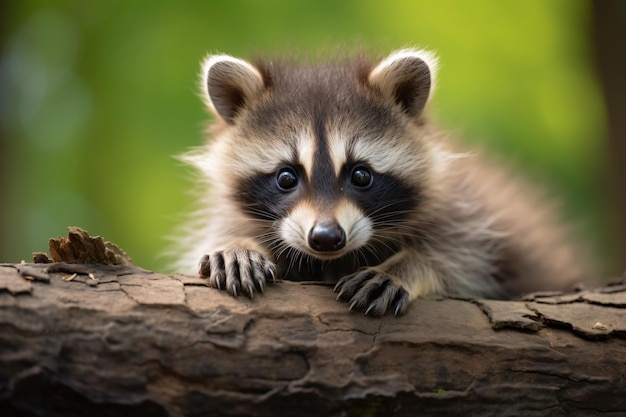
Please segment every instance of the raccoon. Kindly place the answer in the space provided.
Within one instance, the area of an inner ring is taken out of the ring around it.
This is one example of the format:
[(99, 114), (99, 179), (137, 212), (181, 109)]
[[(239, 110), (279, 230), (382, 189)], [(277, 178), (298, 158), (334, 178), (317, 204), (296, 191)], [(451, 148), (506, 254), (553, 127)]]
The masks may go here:
[(402, 314), (414, 299), (431, 294), (460, 297), (512, 298), (531, 291), (567, 289), (577, 282), (583, 274), (565, 228), (553, 208), (531, 187), (476, 152), (466, 153), (429, 121), (425, 109), (435, 85), (438, 60), (432, 52), (404, 48), (376, 61), (361, 55), (306, 64), (270, 59), (253, 64), (227, 55), (209, 55), (202, 64), (201, 89), (204, 102), (216, 120), (210, 128), (209, 143), (182, 156), (201, 173), (203, 207), (186, 241), (187, 248), (179, 263), (180, 270), (206, 278), (209, 285), (234, 295), (262, 293), (267, 283), (283, 279), (327, 281), (336, 284), (337, 299), (349, 303), (349, 308), (371, 315)]

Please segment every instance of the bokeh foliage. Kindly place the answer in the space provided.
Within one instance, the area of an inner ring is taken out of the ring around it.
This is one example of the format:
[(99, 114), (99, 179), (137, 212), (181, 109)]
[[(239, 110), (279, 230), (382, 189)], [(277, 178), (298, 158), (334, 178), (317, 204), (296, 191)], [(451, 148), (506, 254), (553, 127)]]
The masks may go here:
[(381, 53), (411, 44), (437, 50), (442, 64), (432, 110), (440, 124), (467, 138), (471, 144), (486, 143), (527, 170), (531, 176), (564, 196), (568, 215), (582, 225), (584, 239), (594, 242), (598, 253), (610, 253), (610, 234), (603, 220), (606, 208), (602, 186), (604, 141), (604, 110), (593, 67), (588, 3), (581, 0), (450, 1), (300, 0), (162, 2), (158, 1), (50, 1), (20, 0), (1, 6), (4, 21), (0, 67), (1, 83), (0, 228), (0, 262), (27, 259), (31, 251), (45, 250), (47, 238), (66, 234), (66, 226), (79, 225), (120, 245), (142, 266), (161, 270), (166, 262), (159, 257), (168, 244), (165, 237), (173, 232), (191, 203), (189, 172), (171, 157), (202, 141), (202, 125), (208, 117), (196, 93), (198, 63), (206, 53), (218, 51), (244, 57), (269, 51), (317, 51), (340, 46), (366, 45)]

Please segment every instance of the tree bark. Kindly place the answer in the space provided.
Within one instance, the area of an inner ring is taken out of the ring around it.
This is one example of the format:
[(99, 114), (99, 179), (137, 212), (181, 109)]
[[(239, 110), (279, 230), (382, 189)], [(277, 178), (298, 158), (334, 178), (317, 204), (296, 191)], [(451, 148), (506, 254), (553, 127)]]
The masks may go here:
[(332, 288), (321, 284), (284, 282), (267, 287), (265, 293), (251, 300), (208, 288), (203, 280), (190, 276), (157, 274), (131, 266), (102, 266), (55, 264), (0, 265), (0, 415), (5, 416), (171, 416), (410, 416), (461, 415), (484, 416), (624, 416), (626, 409), (626, 284), (623, 280), (605, 288), (568, 294), (536, 294), (519, 301), (470, 300), (431, 298), (417, 300), (403, 317), (373, 318), (349, 311), (346, 304), (336, 301)]
[(609, 223), (612, 227), (612, 242), (616, 247), (616, 263), (615, 267), (623, 269), (626, 261), (626, 130), (626, 60), (626, 0), (593, 0), (591, 4), (592, 18), (592, 38), (596, 67), (603, 92), (606, 106), (607, 119), (606, 158), (608, 164), (606, 176), (607, 192), (612, 204), (611, 218)]

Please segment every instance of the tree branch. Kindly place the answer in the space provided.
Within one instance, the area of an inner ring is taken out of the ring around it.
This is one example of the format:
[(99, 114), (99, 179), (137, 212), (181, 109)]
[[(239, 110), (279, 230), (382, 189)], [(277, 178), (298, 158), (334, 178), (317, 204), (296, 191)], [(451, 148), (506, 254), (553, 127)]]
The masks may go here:
[(130, 266), (50, 264), (0, 265), (0, 414), (5, 416), (92, 415), (356, 416), (473, 415), (622, 415), (626, 410), (626, 287), (623, 281), (606, 288), (569, 294), (537, 294), (524, 301), (465, 300), (432, 298), (417, 300), (403, 317), (372, 318), (348, 311), (347, 306), (337, 301), (330, 286), (287, 282), (269, 286), (261, 297), (236, 299), (209, 287), (199, 278), (158, 274)]

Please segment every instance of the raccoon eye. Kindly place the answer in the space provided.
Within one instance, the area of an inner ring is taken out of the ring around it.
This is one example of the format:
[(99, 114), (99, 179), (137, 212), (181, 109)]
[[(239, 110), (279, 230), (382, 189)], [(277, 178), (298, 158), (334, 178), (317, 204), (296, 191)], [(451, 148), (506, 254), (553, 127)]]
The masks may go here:
[(371, 186), (373, 181), (373, 177), (369, 169), (363, 166), (357, 166), (352, 170), (351, 177), (351, 183), (356, 187), (365, 189)]
[(279, 189), (283, 191), (288, 191), (293, 188), (297, 185), (298, 181), (295, 171), (291, 168), (282, 168), (278, 173), (276, 179), (276, 183)]

